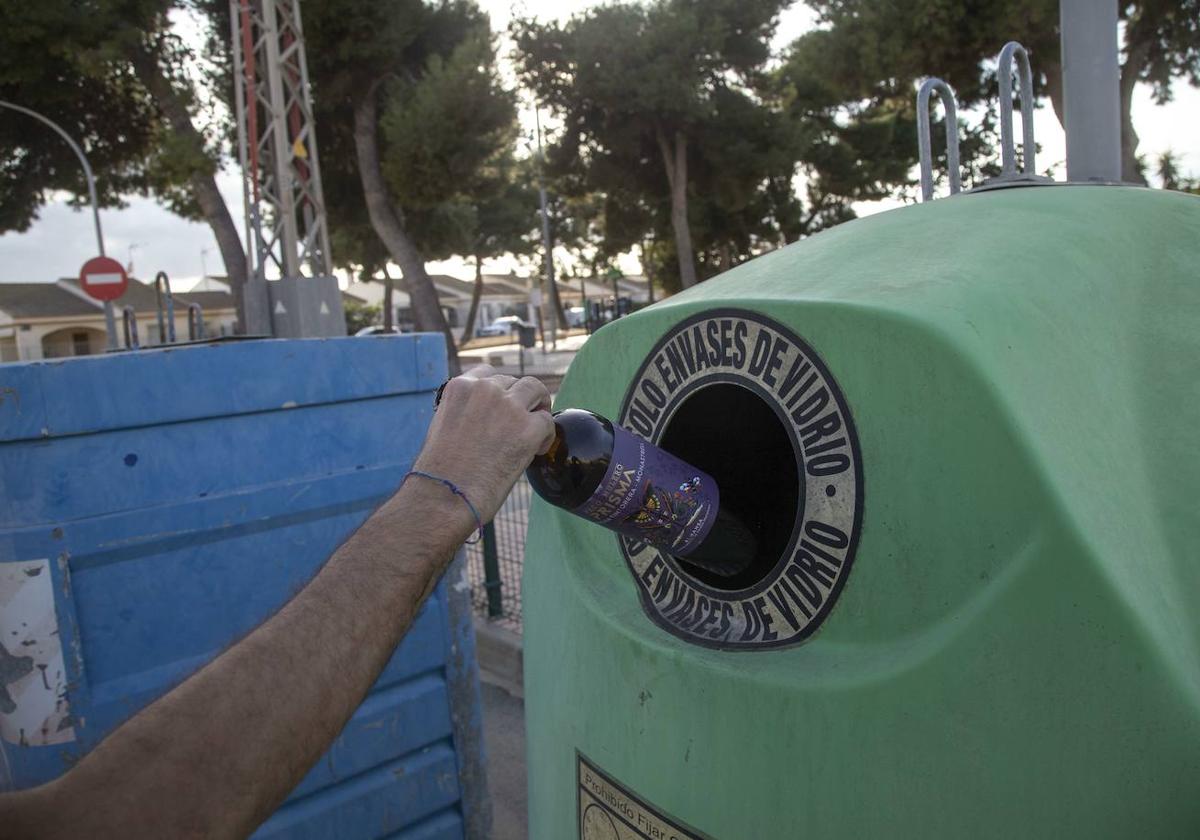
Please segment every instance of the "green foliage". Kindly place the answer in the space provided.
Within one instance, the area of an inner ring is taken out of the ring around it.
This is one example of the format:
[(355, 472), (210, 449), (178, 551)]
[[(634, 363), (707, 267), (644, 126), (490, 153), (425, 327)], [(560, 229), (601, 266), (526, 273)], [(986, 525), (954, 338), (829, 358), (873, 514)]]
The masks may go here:
[[(154, 148), (157, 134), (153, 107), (136, 81), (112, 69), (104, 55), (117, 50), (112, 26), (121, 29), (119, 4), (99, 2), (90, 14), (81, 14), (77, 4), (64, 0), (30, 3), (6, 0), (0, 4), (4, 25), (0, 40), (0, 98), (32, 109), (55, 121), (85, 149), (96, 176), (100, 200), (104, 206), (121, 206), (121, 195), (139, 187), (145, 160)], [(27, 229), (52, 191), (67, 191), (84, 203), (87, 199), (86, 181), (75, 154), (50, 128), (28, 116), (4, 109), (0, 117), (0, 231)]]
[(795, 171), (792, 135), (764, 85), (768, 47), (783, 0), (662, 0), (646, 5), (623, 3), (596, 7), (561, 24), (517, 19), (512, 28), (520, 78), (563, 125), (547, 153), (553, 191), (576, 201), (593, 194), (601, 197), (600, 218), (590, 223), (600, 237), (600, 255), (619, 254), (652, 232), (658, 239), (671, 239), (669, 166), (664, 160), (663, 143), (682, 133), (686, 141), (688, 223), (701, 265), (721, 252), (747, 256), (803, 232), (804, 224), (789, 186)]
[[(859, 200), (912, 192), (909, 172), (916, 162), (915, 93), (919, 79), (938, 75), (955, 89), (960, 106), (989, 109), (982, 123), (967, 130), (962, 145), (965, 185), (976, 184), (998, 172), (995, 105), (998, 93), (994, 59), (1006, 41), (1019, 40), (1030, 52), (1035, 95), (1048, 98), (1061, 118), (1062, 99), (1058, 0), (1015, 0), (1004, 4), (973, 0), (915, 0), (905, 3), (882, 3), (875, 0), (805, 0), (818, 14), (819, 28), (804, 34), (791, 45), (776, 81), (790, 109), (806, 127), (818, 129), (804, 157), (811, 162), (810, 177), (831, 194)], [(1122, 76), (1150, 84), (1160, 102), (1170, 98), (1170, 80), (1181, 77), (1200, 84), (1200, 0), (1141, 0), (1119, 4), (1120, 16), (1125, 21)], [(1122, 99), (1128, 159), (1137, 143), (1131, 127), (1127, 91)]]
[(1182, 191), (1200, 196), (1200, 176), (1194, 175), (1186, 175), (1180, 171), (1178, 157), (1173, 151), (1169, 150), (1160, 154), (1156, 161), (1155, 173), (1164, 189)]
[(381, 306), (351, 301), (344, 296), (343, 306), (347, 327), (347, 334), (353, 336), (357, 331), (366, 327), (381, 324)]
[(530, 253), (535, 246), (538, 221), (536, 191), (528, 181), (521, 179), (515, 163), (497, 169), (497, 177), (488, 192), (482, 192), (473, 205), (475, 213), (470, 255), (479, 259), (494, 258), (509, 254), (516, 256)]
[(1126, 50), (1144, 52), (1144, 60), (1140, 70), (1140, 80), (1150, 85), (1156, 102), (1161, 105), (1171, 100), (1171, 83), (1177, 79), (1186, 79), (1191, 85), (1200, 87), (1200, 0), (1141, 0), (1141, 2), (1125, 2), (1121, 4), (1121, 13), (1126, 25)]
[[(194, 7), (184, 0), (93, 0), (84, 11), (74, 0), (43, 0), (33, 3), (2, 0), (0, 10), (6, 25), (0, 38), (0, 98), (37, 110), (58, 123), (83, 146), (96, 176), (101, 204), (120, 207), (122, 195), (138, 192), (156, 196), (173, 211), (192, 219), (200, 218), (199, 208), (187, 185), (193, 172), (213, 172), (223, 154), (219, 142), (204, 148), (169, 128), (159, 105), (134, 68), (140, 57), (159, 65), (187, 107), (197, 110), (197, 99), (185, 70), (197, 57), (171, 30), (168, 12)], [(0, 230), (24, 230), (35, 220), (39, 209), (54, 191), (68, 191), (77, 204), (87, 201), (86, 182), (72, 151), (47, 128), (30, 118), (5, 111), (0, 129)]]
[(389, 86), (381, 128), (385, 141), (383, 171), (396, 204), (404, 209), (410, 230), (427, 258), (440, 259), (454, 254), (481, 259), (526, 251), (529, 245), (522, 239), (535, 223), (536, 200), (527, 185), (516, 182), (513, 154), (517, 132), (515, 95), (501, 85), (489, 28), (477, 24), (448, 56), (433, 55), (420, 79), (397, 82)]
[(379, 126), (381, 164), (390, 198), (424, 259), (440, 259), (455, 255), (489, 257), (525, 249), (524, 243), (510, 232), (513, 200), (526, 200), (522, 234), (532, 226), (534, 203), (514, 193), (512, 152), (516, 134), (515, 96), (500, 84), (488, 20), (473, 2), (424, 3), (417, 0), (308, 0), (305, 7), (308, 48), (333, 252), (339, 265), (359, 267), (367, 277), (376, 274), (389, 257), (373, 230), (365, 206), (353, 139), (354, 105), (378, 85), (381, 104)]
[(448, 56), (432, 55), (419, 80), (397, 80), (388, 87), (381, 127), (385, 139), (384, 174), (398, 203), (407, 209), (436, 206), (454, 198), (488, 191), (498, 179), (498, 171), (515, 140), (515, 97), (503, 88), (498, 77), (489, 31), (483, 26), (469, 32)]

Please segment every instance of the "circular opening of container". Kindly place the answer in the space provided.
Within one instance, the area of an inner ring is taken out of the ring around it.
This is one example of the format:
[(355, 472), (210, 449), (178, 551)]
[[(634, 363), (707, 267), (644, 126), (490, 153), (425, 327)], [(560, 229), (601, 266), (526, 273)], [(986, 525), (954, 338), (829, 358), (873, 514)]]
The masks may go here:
[(768, 402), (748, 387), (731, 383), (719, 383), (700, 388), (685, 398), (667, 422), (660, 444), (665, 450), (710, 474), (719, 488), (721, 504), (746, 524), (758, 539), (757, 551), (751, 566), (736, 576), (724, 577), (686, 563), (686, 559), (676, 558), (685, 572), (710, 588), (731, 592), (754, 586), (772, 571), (788, 547), (797, 521), (803, 513), (799, 508), (800, 491), (799, 458), (783, 421)]

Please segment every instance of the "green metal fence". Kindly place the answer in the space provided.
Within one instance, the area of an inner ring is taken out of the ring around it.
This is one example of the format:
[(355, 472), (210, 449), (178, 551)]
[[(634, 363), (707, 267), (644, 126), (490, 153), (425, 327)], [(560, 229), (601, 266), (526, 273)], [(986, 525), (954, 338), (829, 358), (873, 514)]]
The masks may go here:
[(518, 481), (493, 521), (485, 527), (483, 537), (479, 543), (467, 546), (468, 576), (472, 589), (472, 602), (477, 614), (520, 632), (522, 621), (520, 582), (524, 557), (529, 508), (532, 490), (523, 475)]

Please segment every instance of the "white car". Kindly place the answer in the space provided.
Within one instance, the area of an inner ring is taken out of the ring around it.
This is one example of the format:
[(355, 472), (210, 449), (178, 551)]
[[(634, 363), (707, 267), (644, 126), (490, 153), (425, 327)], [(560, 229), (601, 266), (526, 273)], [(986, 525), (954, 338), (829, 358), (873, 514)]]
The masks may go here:
[(386, 328), (380, 325), (373, 325), (362, 328), (355, 333), (355, 337), (364, 336), (368, 336), (390, 334), (399, 334), (403, 331), (396, 327)]
[(476, 329), (476, 337), (503, 336), (513, 335), (514, 330), (518, 327), (532, 327), (533, 325), (526, 322), (517, 316), (503, 316), (494, 320), (490, 325)]

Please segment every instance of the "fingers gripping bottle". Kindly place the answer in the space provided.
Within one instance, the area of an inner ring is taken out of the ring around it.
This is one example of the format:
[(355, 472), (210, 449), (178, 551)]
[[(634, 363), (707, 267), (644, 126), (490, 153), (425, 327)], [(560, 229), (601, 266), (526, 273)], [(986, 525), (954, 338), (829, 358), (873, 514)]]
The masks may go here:
[(554, 413), (556, 436), (547, 453), (536, 458), (526, 472), (532, 486), (548, 502), (619, 533), (650, 543), (687, 563), (727, 578), (738, 574), (751, 564), (758, 548), (752, 532), (732, 512), (721, 506), (719, 489), (712, 477), (595, 413), (577, 408)]

